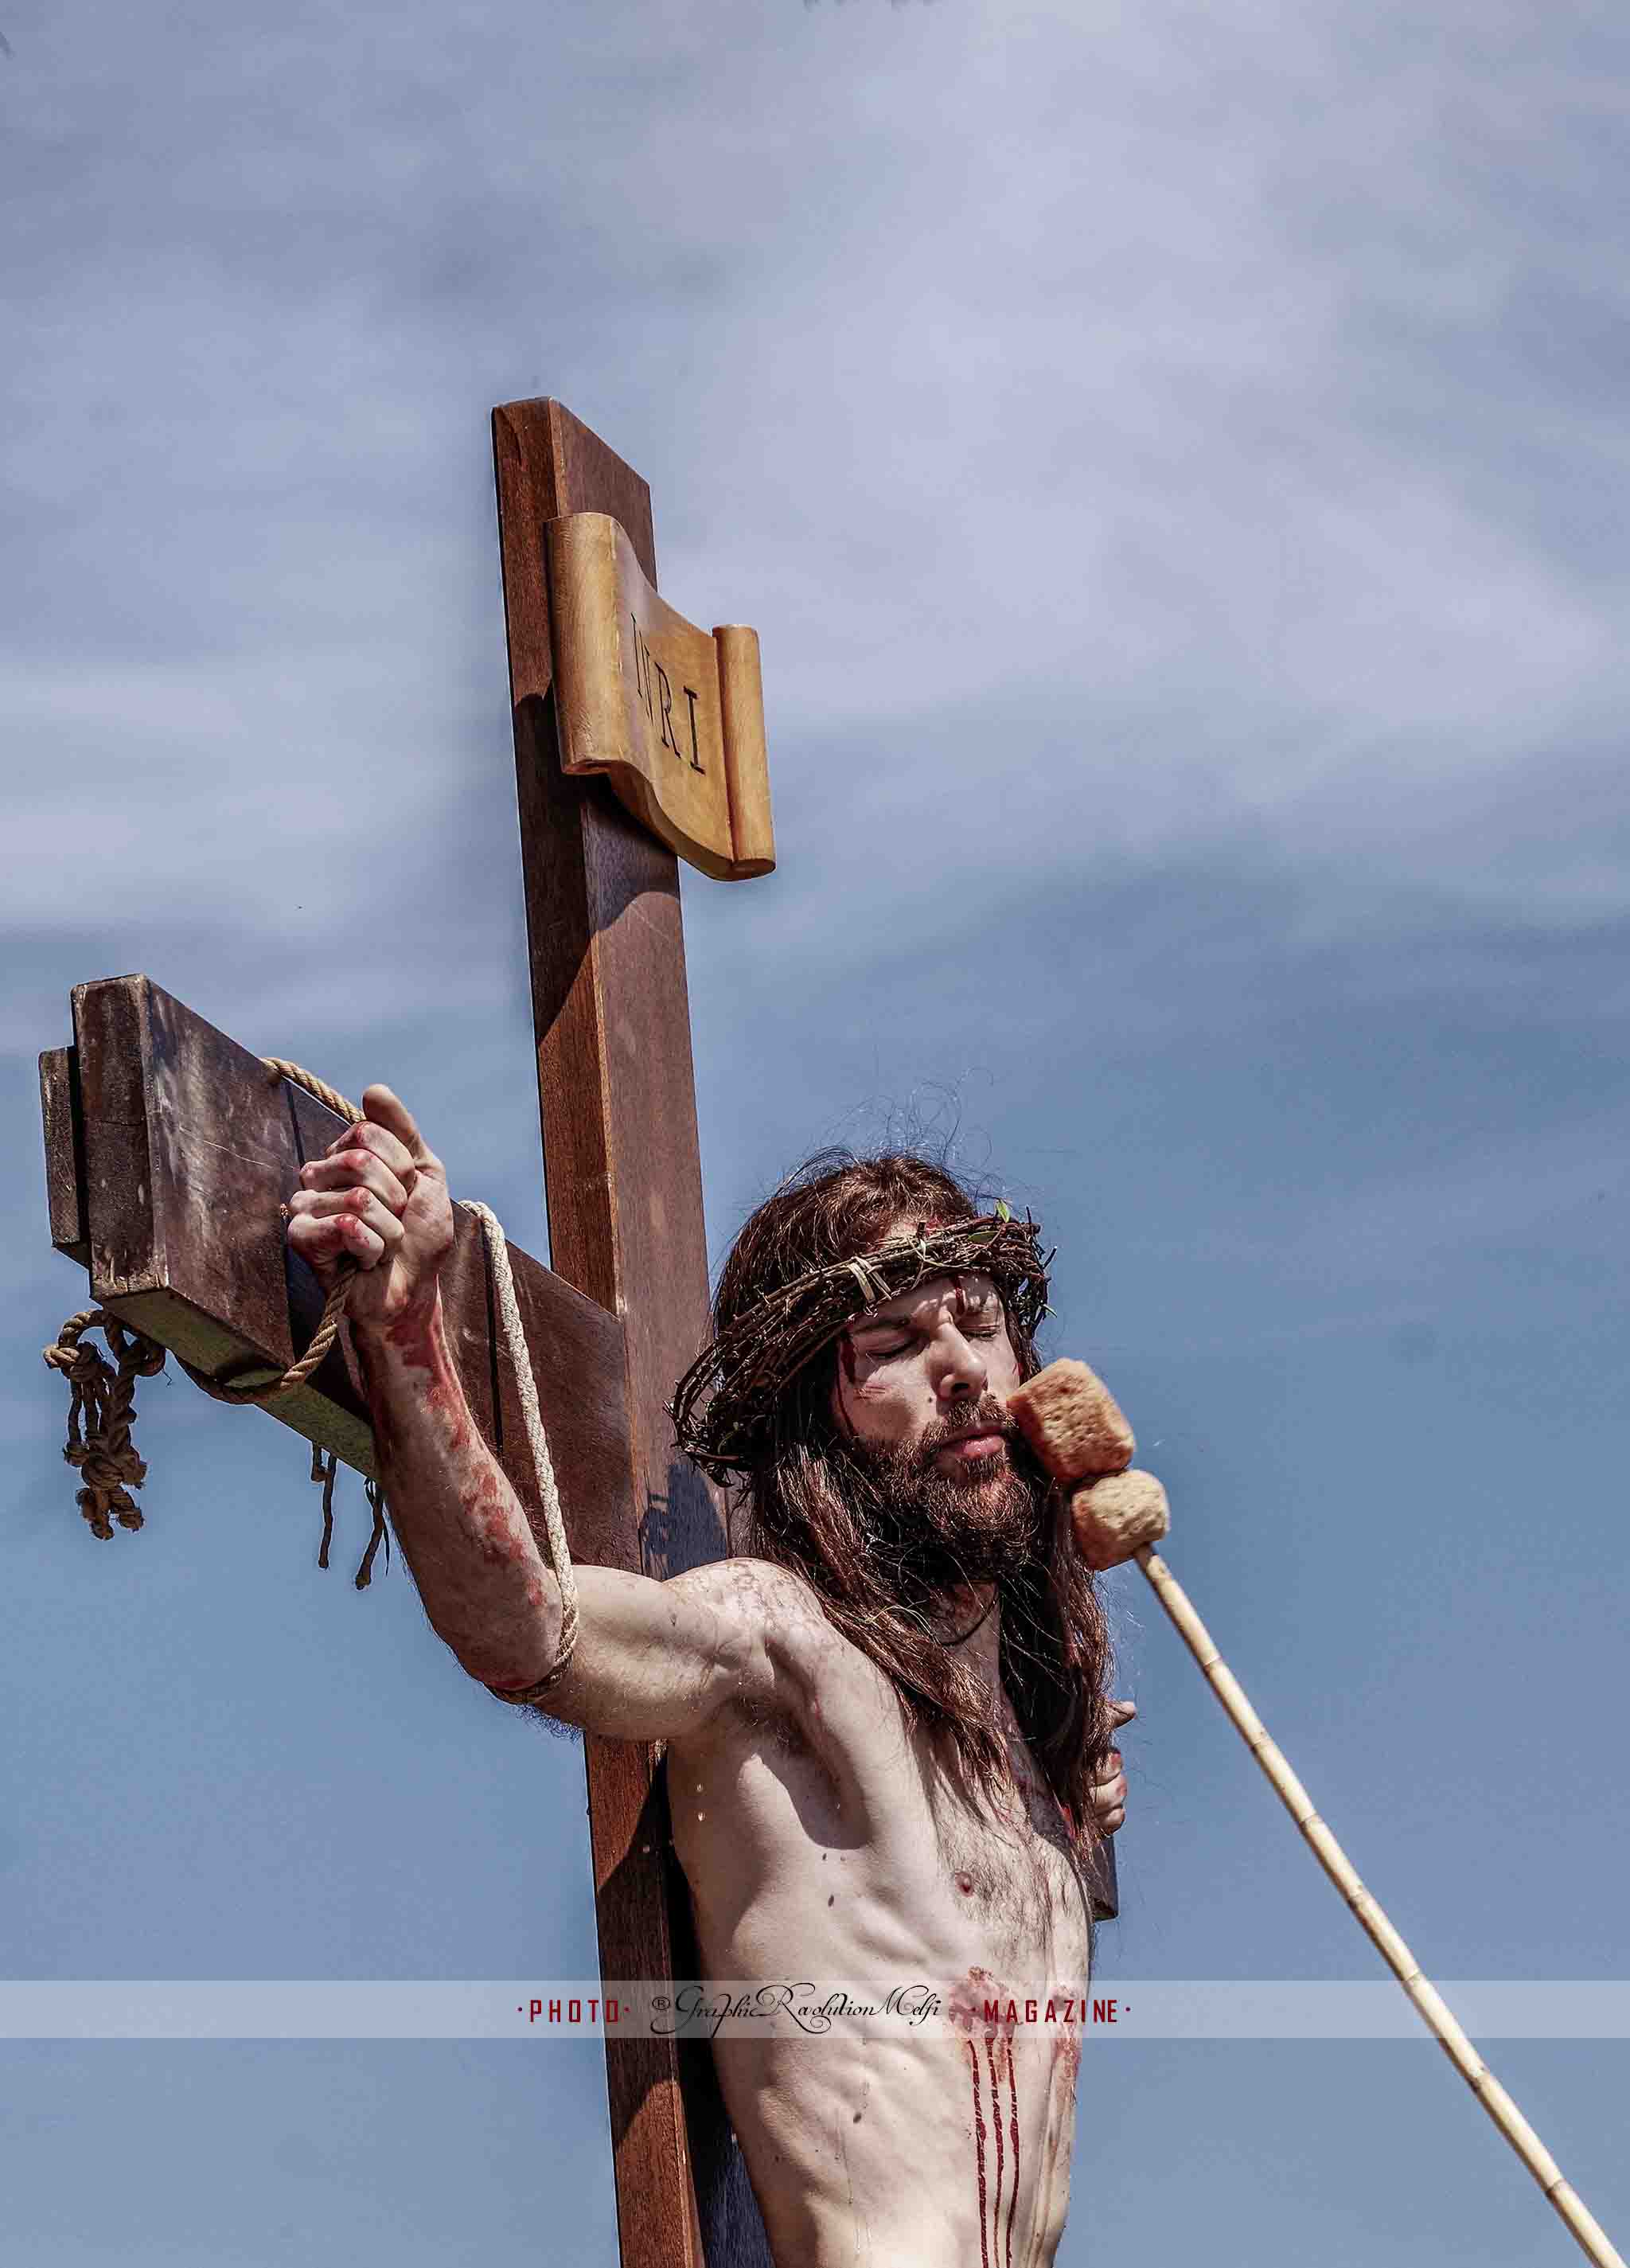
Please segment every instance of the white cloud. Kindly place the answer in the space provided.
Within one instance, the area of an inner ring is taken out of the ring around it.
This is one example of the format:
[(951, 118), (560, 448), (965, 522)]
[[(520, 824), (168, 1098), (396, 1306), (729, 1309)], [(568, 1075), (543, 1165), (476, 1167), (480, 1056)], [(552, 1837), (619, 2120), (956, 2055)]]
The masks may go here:
[[(777, 917), (855, 889), (966, 888), (966, 870), (1075, 877), (1207, 854), (1303, 879), (1332, 925), (1412, 891), (1428, 918), (1492, 904), (1538, 924), (1595, 920), (1624, 906), (1620, 534), (1556, 541), (1624, 460), (1614, 387), (1587, 365), (1626, 300), (1609, 239), (1623, 172), (1590, 11), (1440, 11), (1427, 40), (1411, 12), (1265, 4), (1222, 19), (1183, 8), (672, 6), (470, 17), (266, 7), (169, 33), (84, 0), (18, 45), (15, 166), (35, 261), (0, 458), (18, 497), (0, 691), (27, 753), (11, 795), (13, 923), (61, 934), (86, 894), (122, 924), (230, 918), (308, 991), (341, 936), (362, 983), (487, 983), (502, 939), (468, 885), (510, 825), (498, 599), (483, 424), (491, 400), (550, 386), (641, 463), (655, 484), (664, 587), (694, 617), (755, 619), (764, 632), (786, 869)], [(1567, 289), (1548, 365), (1523, 308)]]

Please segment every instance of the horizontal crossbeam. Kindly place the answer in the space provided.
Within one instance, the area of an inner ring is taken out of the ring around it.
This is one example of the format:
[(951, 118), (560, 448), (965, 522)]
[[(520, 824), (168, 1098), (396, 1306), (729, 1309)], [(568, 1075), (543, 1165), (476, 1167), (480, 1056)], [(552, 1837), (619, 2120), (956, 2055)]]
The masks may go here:
[[(51, 1232), (56, 1248), (87, 1267), (93, 1300), (213, 1378), (275, 1375), (305, 1350), (322, 1311), (323, 1294), (311, 1270), (288, 1251), (279, 1207), (299, 1185), (300, 1166), (326, 1150), (346, 1122), (141, 975), (79, 985), (72, 992), (73, 1045), (40, 1057)], [(619, 1319), (513, 1245), (508, 1248), (574, 1555), (600, 1565), (633, 1565), (624, 1331)], [(448, 1342), (473, 1412), (525, 1503), (536, 1501), (514, 1371), (496, 1327), (483, 1236), (477, 1220), (457, 1208), (457, 1248), (441, 1274)], [(342, 1337), (309, 1381), (266, 1405), (272, 1416), (369, 1477), (376, 1477), (371, 1425)]]

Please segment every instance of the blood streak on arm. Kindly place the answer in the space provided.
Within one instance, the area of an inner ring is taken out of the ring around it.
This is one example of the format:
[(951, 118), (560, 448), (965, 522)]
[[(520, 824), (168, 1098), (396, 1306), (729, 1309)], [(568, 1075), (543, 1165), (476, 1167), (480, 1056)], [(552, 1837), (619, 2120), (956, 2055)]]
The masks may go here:
[(438, 1300), (376, 1329), (352, 1333), (374, 1425), (382, 1482), (398, 1535), (432, 1625), (471, 1674), (488, 1683), (519, 1688), (537, 1678), (553, 1649), (549, 1625), (558, 1612), (558, 1594), (539, 1551), (525, 1510), (475, 1425), (450, 1356)]

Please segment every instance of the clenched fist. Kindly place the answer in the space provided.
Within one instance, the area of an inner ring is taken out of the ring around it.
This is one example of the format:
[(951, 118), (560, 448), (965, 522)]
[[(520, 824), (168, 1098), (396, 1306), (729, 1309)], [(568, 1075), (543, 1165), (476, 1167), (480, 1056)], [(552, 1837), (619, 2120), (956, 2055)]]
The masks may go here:
[(389, 1087), (377, 1084), (364, 1090), (364, 1119), (339, 1136), (322, 1157), (302, 1168), (300, 1189), (290, 1198), (290, 1248), (311, 1266), (327, 1292), (343, 1263), (349, 1262), (361, 1272), (347, 1304), (352, 1324), (385, 1323), (432, 1306), (441, 1265), (454, 1244), (453, 1216), (443, 1166), (425, 1145), (411, 1115)]

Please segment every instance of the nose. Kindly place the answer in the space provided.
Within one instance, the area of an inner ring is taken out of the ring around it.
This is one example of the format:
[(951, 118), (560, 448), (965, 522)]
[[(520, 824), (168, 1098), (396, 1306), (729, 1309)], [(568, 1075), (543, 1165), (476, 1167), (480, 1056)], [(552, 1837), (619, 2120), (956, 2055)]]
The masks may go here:
[(943, 1347), (936, 1385), (937, 1396), (947, 1404), (966, 1398), (978, 1399), (985, 1391), (988, 1376), (981, 1353), (953, 1326), (944, 1334)]

